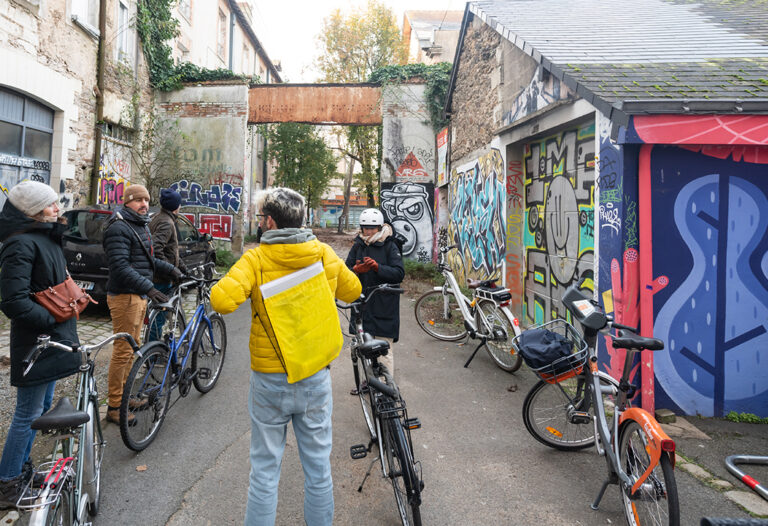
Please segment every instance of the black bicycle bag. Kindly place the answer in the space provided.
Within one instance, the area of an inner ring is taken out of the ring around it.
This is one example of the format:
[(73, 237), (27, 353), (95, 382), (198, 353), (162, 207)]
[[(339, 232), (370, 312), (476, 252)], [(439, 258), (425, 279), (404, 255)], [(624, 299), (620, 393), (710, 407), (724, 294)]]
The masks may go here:
[[(525, 331), (519, 336), (519, 351), (526, 364), (532, 369), (539, 369), (549, 365), (558, 360), (571, 354), (573, 350), (573, 345), (566, 337), (558, 333), (544, 329), (539, 328)], [(565, 363), (563, 365), (565, 369), (571, 368), (569, 364)], [(561, 371), (551, 371), (556, 374)]]

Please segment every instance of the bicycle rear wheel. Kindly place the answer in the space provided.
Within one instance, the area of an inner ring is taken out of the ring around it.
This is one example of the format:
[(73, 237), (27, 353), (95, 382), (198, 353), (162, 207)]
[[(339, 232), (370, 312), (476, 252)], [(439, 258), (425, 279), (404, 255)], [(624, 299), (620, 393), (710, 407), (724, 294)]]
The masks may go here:
[[(519, 327), (514, 324), (514, 316), (504, 307), (499, 307), (494, 301), (480, 301), (476, 313), (476, 324), (480, 330), (489, 332), (492, 337), (486, 342), (485, 349), (498, 367), (510, 373), (518, 370), (522, 364), (522, 358), (512, 341), (520, 332)], [(505, 338), (498, 338), (499, 333), (505, 333)]]
[(42, 508), (35, 509), (31, 512), (29, 520), (29, 526), (69, 526), (74, 524), (74, 507), (73, 509), (74, 495), (71, 480), (68, 476), (64, 483), (68, 485), (61, 492), (56, 501)]
[(178, 304), (172, 311), (162, 311), (158, 309), (151, 309), (145, 319), (145, 324), (142, 330), (142, 339), (141, 343), (145, 344), (150, 341), (150, 334), (154, 325), (158, 323), (158, 317), (165, 313), (165, 318), (163, 322), (163, 326), (159, 329), (160, 333), (159, 340), (170, 346), (170, 340), (177, 341), (181, 336), (185, 328), (186, 324), (184, 312), (181, 306), (181, 299)]
[(456, 297), (451, 291), (432, 290), (421, 296), (416, 303), (414, 309), (416, 319), (420, 327), (429, 335), (443, 341), (456, 341), (465, 337), (467, 333), (464, 323), (464, 319)]
[[(625, 515), (629, 526), (663, 525), (676, 526), (680, 524), (678, 496), (674, 472), (667, 453), (662, 453), (659, 462), (634, 494), (630, 494), (630, 490), (620, 485)], [(629, 421), (621, 431), (619, 452), (621, 467), (629, 476), (632, 481), (637, 481), (650, 465), (650, 457), (647, 449), (648, 439), (642, 427), (636, 421)]]
[(193, 346), (193, 353), (191, 357), (191, 369), (197, 373), (193, 379), (194, 386), (201, 393), (206, 393), (213, 389), (219, 378), (222, 370), (226, 351), (227, 338), (225, 320), (218, 314), (210, 315), (211, 329), (202, 321)]
[(132, 366), (124, 388), (120, 409), (120, 424), (121, 436), (126, 447), (135, 451), (140, 451), (146, 448), (156, 437), (164, 420), (169, 405), (171, 378), (164, 378), (170, 354), (168, 347), (161, 342), (152, 342), (142, 348), (142, 355)]
[(389, 434), (388, 445), (391, 449), (391, 454), (387, 455), (389, 462), (389, 474), (393, 487), (399, 513), (403, 526), (421, 526), (420, 508), (421, 500), (421, 481), (416, 471), (411, 449), (401, 422), (398, 418), (391, 418), (387, 425)]
[[(589, 379), (583, 375), (578, 375), (553, 384), (541, 380), (528, 392), (523, 405), (523, 418), (525, 427), (535, 439), (550, 447), (561, 450), (571, 451), (587, 448), (596, 443), (593, 420), (574, 422), (574, 412), (588, 413), (593, 418), (594, 412), (585, 382)], [(614, 395), (618, 390), (618, 384), (610, 375), (600, 372), (600, 382), (604, 405), (609, 416), (612, 412)]]
[(366, 379), (367, 375), (365, 366), (363, 362), (365, 359), (359, 356), (353, 363), (353, 369), (355, 384), (355, 388), (360, 401), (365, 420), (371, 439), (376, 440), (377, 436), (374, 418), (373, 397), (371, 390), (367, 385)]

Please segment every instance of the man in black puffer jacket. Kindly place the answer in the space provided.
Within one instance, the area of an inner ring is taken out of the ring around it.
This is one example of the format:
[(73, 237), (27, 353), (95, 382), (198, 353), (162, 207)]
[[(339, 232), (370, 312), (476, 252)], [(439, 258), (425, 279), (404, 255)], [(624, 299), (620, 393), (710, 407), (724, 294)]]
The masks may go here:
[[(346, 259), (346, 265), (356, 273), (361, 282), (363, 293), (368, 293), (375, 286), (386, 283), (399, 284), (403, 280), (405, 272), (400, 249), (393, 236), (392, 226), (384, 223), (384, 216), (378, 209), (370, 208), (362, 212), (359, 219), (360, 231)], [(393, 351), (395, 342), (399, 340), (399, 295), (377, 293), (366, 306), (362, 314), (364, 330), (375, 337), (387, 340), (390, 344), (390, 352), (380, 360), (394, 377)], [(351, 332), (355, 329), (350, 327)]]
[[(138, 343), (148, 298), (163, 303), (169, 299), (153, 286), (153, 277), (155, 273), (177, 279), (181, 277), (181, 271), (172, 264), (155, 257), (148, 222), (149, 193), (144, 186), (131, 184), (125, 191), (123, 201), (124, 206), (116, 210), (107, 222), (103, 238), (103, 246), (108, 259), (109, 275), (107, 286), (107, 300), (113, 324), (113, 332), (129, 332)], [(108, 374), (108, 408), (106, 420), (119, 424), (119, 409), (125, 381), (132, 365), (133, 351), (127, 342), (119, 340), (114, 343)]]

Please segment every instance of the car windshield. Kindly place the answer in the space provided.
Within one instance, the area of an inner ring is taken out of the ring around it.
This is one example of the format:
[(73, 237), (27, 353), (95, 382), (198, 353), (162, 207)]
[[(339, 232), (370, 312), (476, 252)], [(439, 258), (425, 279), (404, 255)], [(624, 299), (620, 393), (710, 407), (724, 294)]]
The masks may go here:
[(68, 237), (91, 244), (101, 244), (103, 237), (103, 227), (104, 223), (111, 215), (111, 211), (86, 211), (77, 211), (68, 213), (67, 216), (69, 228), (65, 234)]

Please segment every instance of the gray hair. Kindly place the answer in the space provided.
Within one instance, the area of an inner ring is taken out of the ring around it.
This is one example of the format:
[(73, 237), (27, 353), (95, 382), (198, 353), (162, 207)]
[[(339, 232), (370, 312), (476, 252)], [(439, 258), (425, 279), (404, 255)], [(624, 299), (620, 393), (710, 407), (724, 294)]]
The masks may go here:
[(275, 187), (264, 190), (261, 190), (256, 193), (254, 200), (255, 207), (258, 212), (272, 217), (278, 228), (299, 228), (303, 225), (305, 212), (305, 200), (303, 196), (297, 192), (289, 188), (281, 187)]

